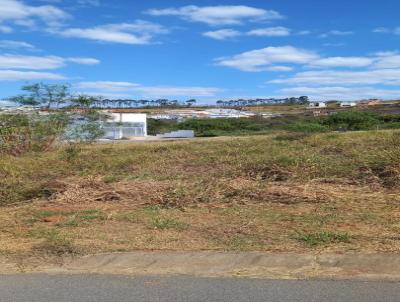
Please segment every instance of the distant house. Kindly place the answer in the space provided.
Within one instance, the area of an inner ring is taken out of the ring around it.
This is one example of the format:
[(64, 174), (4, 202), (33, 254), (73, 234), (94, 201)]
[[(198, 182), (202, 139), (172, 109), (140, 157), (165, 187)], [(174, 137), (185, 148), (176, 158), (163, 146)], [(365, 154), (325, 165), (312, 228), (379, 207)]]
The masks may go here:
[(209, 118), (246, 118), (251, 117), (256, 115), (256, 114), (251, 112), (241, 111), (233, 109), (208, 109), (204, 111), (206, 111), (208, 119)]
[(177, 115), (164, 113), (155, 113), (157, 114), (152, 114), (148, 116), (150, 119), (161, 120), (177, 120), (180, 118)]
[(126, 113), (118, 112), (106, 111), (107, 116), (107, 120), (103, 123), (103, 128), (105, 132), (104, 138), (111, 139), (121, 139), (125, 138), (127, 139), (135, 137), (143, 137), (147, 136), (147, 115), (140, 113)]
[(367, 100), (363, 100), (357, 103), (359, 104), (356, 105), (361, 106), (374, 106), (382, 104), (382, 101), (378, 99), (369, 99)]
[(346, 102), (342, 102), (340, 103), (340, 107), (344, 108), (348, 108), (357, 106), (357, 103), (352, 101), (348, 101)]
[(308, 106), (308, 109), (313, 109), (326, 108), (327, 106), (326, 102), (310, 102)]
[(217, 118), (247, 118), (255, 116), (256, 114), (252, 112), (246, 111), (241, 111), (233, 109), (217, 109), (208, 109), (200, 110), (184, 109), (168, 110), (162, 113), (152, 114), (148, 118), (157, 119), (182, 120), (192, 118), (196, 119)]
[(314, 117), (327, 116), (330, 114), (329, 111), (330, 110), (313, 110), (313, 115)]

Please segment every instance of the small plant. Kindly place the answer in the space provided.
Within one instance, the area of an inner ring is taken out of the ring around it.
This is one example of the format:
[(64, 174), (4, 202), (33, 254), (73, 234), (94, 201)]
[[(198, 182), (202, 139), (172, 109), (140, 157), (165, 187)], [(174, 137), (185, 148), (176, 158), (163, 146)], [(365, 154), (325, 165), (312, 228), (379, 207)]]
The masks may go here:
[(299, 122), (291, 124), (290, 124), (285, 127), (284, 128), (290, 131), (296, 132), (307, 133), (313, 133), (326, 132), (330, 129), (329, 128), (316, 122), (310, 121), (306, 121), (302, 122)]
[(113, 183), (118, 181), (119, 180), (118, 176), (114, 175), (107, 175), (103, 177), (104, 184), (105, 183)]
[(141, 211), (145, 217), (146, 215), (147, 217), (152, 219), (159, 216), (161, 209), (162, 208), (158, 205), (147, 205), (149, 206), (145, 206)]
[(274, 139), (277, 141), (296, 141), (304, 139), (308, 137), (310, 135), (306, 133), (296, 132), (294, 133), (288, 133), (277, 135)]
[(62, 152), (62, 159), (63, 159), (69, 162), (73, 162), (74, 161), (78, 158), (81, 151), (82, 150), (78, 144), (69, 144)]
[(157, 217), (153, 219), (151, 223), (152, 227), (158, 230), (173, 229), (180, 231), (182, 231), (187, 228), (187, 224), (172, 218), (167, 218)]
[(78, 213), (77, 218), (80, 220), (86, 221), (97, 220), (105, 220), (105, 215), (102, 211), (95, 209), (87, 209), (89, 210), (84, 210)]
[(350, 242), (352, 237), (347, 233), (336, 233), (324, 231), (325, 232), (322, 232), (306, 234), (299, 236), (298, 239), (299, 240), (303, 242), (310, 247), (315, 247), (319, 245), (323, 245), (335, 243), (348, 243)]
[(64, 235), (59, 233), (57, 230), (51, 229), (45, 229), (39, 228), (41, 229), (35, 229), (27, 233), (28, 237), (31, 237), (45, 240), (34, 246), (34, 250), (50, 255), (59, 256), (75, 254), (79, 254), (79, 251), (73, 244), (72, 240), (68, 238)]
[(229, 240), (229, 245), (230, 249), (237, 251), (245, 251), (251, 249), (251, 248), (254, 244), (253, 240), (249, 237), (244, 235), (237, 235), (239, 234), (235, 235)]
[(115, 219), (119, 221), (123, 221), (131, 223), (138, 223), (140, 222), (140, 218), (138, 213), (136, 212), (128, 212), (124, 213), (116, 214)]

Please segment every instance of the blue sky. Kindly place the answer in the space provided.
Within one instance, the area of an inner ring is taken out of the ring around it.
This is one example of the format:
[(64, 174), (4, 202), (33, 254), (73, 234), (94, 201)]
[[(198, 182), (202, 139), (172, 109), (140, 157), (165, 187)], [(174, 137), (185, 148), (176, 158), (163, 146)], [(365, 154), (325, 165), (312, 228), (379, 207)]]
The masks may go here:
[(350, 0), (323, 1), (307, 0), (211, 1), (207, 0), (179, 1), (151, 0), (147, 1), (67, 0), (0, 0), (0, 99), (17, 94), (21, 85), (35, 82), (58, 83), (71, 83), (73, 91), (113, 98), (167, 98), (184, 100), (193, 97), (204, 103), (221, 99), (261, 97), (281, 97), (307, 95), (314, 99), (356, 99), (378, 97), (386, 99), (400, 98), (400, 22), (398, 18), (400, 4), (398, 0), (372, 1)]

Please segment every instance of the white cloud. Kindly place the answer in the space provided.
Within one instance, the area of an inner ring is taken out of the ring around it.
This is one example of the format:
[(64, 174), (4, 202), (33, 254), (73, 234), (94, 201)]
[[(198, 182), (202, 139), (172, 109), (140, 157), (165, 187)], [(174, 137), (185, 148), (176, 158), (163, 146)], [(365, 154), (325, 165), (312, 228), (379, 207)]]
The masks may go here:
[(214, 39), (219, 40), (225, 40), (225, 39), (237, 37), (241, 35), (241, 32), (231, 29), (222, 29), (220, 30), (204, 32), (203, 35), (204, 36)]
[(396, 52), (380, 52), (375, 54), (377, 57), (375, 63), (373, 67), (376, 68), (400, 68), (400, 53)]
[(394, 99), (398, 99), (400, 95), (400, 90), (380, 89), (372, 87), (347, 87), (334, 86), (330, 87), (298, 87), (286, 88), (279, 90), (280, 93), (291, 96), (296, 95), (308, 95), (311, 99), (320, 100), (330, 100), (334, 99), (345, 100), (356, 100), (372, 98)]
[[(283, 46), (279, 47), (270, 47), (259, 49), (249, 51), (229, 57), (222, 57), (215, 60), (217, 65), (229, 67), (245, 71), (255, 72), (260, 71), (290, 71), (293, 67), (286, 64), (294, 64), (301, 65), (309, 69), (312, 68), (324, 69), (335, 68), (367, 68), (373, 72), (377, 69), (391, 69), (400, 68), (400, 52), (396, 51), (386, 51), (374, 53), (367, 56), (350, 56), (324, 57), (317, 53), (310, 50), (296, 48), (292, 46)], [(284, 64), (283, 68), (279, 64)]]
[(293, 70), (293, 68), (292, 67), (284, 66), (278, 66), (280, 65), (276, 66), (267, 67), (266, 70), (271, 71), (284, 72), (288, 72)]
[(2, 25), (0, 23), (0, 32), (5, 33), (9, 33), (13, 32), (13, 30), (10, 26)]
[(289, 36), (290, 34), (290, 29), (287, 29), (289, 28), (278, 26), (280, 27), (272, 27), (256, 29), (247, 32), (247, 35), (254, 36), (259, 36), (274, 37)]
[(372, 31), (375, 33), (386, 33), (391, 34), (400, 35), (400, 27), (392, 28), (382, 27), (378, 27), (380, 28), (376, 28)]
[(276, 63), (289, 63), (300, 64), (309, 63), (310, 61), (319, 59), (319, 55), (314, 52), (289, 46), (283, 46), (281, 47), (269, 47), (246, 52), (230, 57), (225, 57), (216, 59), (216, 64), (222, 66), (230, 67), (244, 71), (261, 71), (266, 70)]
[(210, 31), (203, 33), (203, 37), (204, 36), (219, 40), (224, 40), (240, 36), (244, 34), (249, 36), (268, 37), (275, 37), (290, 36), (290, 29), (283, 27), (269, 27), (267, 28), (260, 28), (251, 30), (245, 33), (232, 29), (225, 29)]
[(296, 33), (299, 35), (310, 35), (312, 32), (313, 31), (307, 30), (303, 30)]
[(380, 28), (376, 28), (372, 31), (375, 33), (390, 33), (391, 30), (388, 28), (382, 27), (378, 27)]
[(77, 0), (77, 3), (82, 6), (95, 6), (97, 7), (101, 5), (101, 4), (100, 0)]
[(339, 43), (324, 43), (323, 46), (328, 47), (340, 47), (345, 45), (345, 43), (341, 42), (337, 42)]
[(56, 56), (29, 56), (8, 54), (0, 55), (0, 69), (24, 69), (37, 70), (56, 69), (60, 68), (64, 66), (67, 61), (79, 64), (97, 64), (100, 62), (96, 59), (90, 58), (64, 58)]
[(54, 6), (50, 5), (33, 6), (26, 4), (21, 1), (13, 0), (0, 0), (0, 25), (9, 27), (3, 23), (9, 22), (21, 26), (30, 27), (35, 26), (38, 21), (44, 22), (48, 26), (57, 26), (63, 21), (69, 17), (67, 13), (60, 9)]
[(341, 36), (346, 35), (352, 35), (355, 33), (352, 31), (343, 31), (337, 30), (333, 30), (328, 33), (332, 35), (337, 35)]
[(345, 36), (352, 35), (355, 33), (352, 31), (344, 31), (336, 30), (332, 30), (330, 31), (320, 35), (319, 37), (324, 38), (326, 38), (330, 36)]
[(78, 64), (87, 65), (95, 65), (100, 64), (100, 61), (98, 59), (92, 58), (75, 57), (65, 58), (66, 61)]
[(19, 49), (34, 50), (35, 48), (36, 47), (31, 44), (26, 42), (21, 41), (7, 40), (0, 40), (0, 48), (3, 49)]
[(112, 93), (114, 95), (129, 95), (128, 92), (132, 94), (139, 94), (140, 96), (155, 97), (170, 97), (183, 96), (188, 97), (192, 96), (201, 97), (213, 96), (217, 93), (222, 91), (221, 89), (213, 87), (199, 87), (195, 86), (191, 87), (158, 86), (145, 86), (140, 84), (127, 82), (99, 81), (95, 82), (82, 82), (77, 85), (77, 89), (91, 89), (98, 90), (89, 92), (91, 94), (100, 95), (104, 95)]
[(269, 82), (270, 83), (285, 84), (308, 85), (314, 86), (335, 85), (373, 85), (377, 84), (390, 85), (400, 85), (400, 69), (375, 69), (377, 70), (355, 71), (340, 71), (334, 70), (314, 71), (310, 71), (297, 73), (291, 77), (282, 79), (276, 79)]
[(98, 93), (100, 92), (87, 91), (83, 90), (79, 90), (79, 94), (81, 94), (91, 96), (98, 98), (115, 99), (128, 99), (133, 97), (131, 94), (127, 93), (120, 93), (104, 92)]
[(129, 91), (136, 88), (141, 85), (135, 83), (125, 82), (103, 81), (96, 81), (94, 82), (81, 82), (78, 84), (78, 88), (85, 89), (92, 89), (108, 91), (113, 91), (118, 92)]
[(276, 11), (257, 8), (242, 5), (234, 6), (205, 6), (201, 7), (193, 5), (177, 8), (155, 9), (150, 9), (145, 13), (155, 16), (177, 16), (188, 21), (205, 23), (211, 25), (234, 25), (241, 24), (247, 20), (276, 20), (281, 19), (284, 17)]
[(143, 86), (136, 89), (136, 90), (142, 93), (147, 96), (159, 97), (168, 96), (194, 96), (198, 97), (215, 96), (217, 93), (222, 91), (221, 89), (212, 87), (180, 87), (158, 86), (151, 86), (147, 87)]
[(373, 63), (373, 59), (372, 58), (362, 57), (328, 57), (326, 58), (322, 58), (318, 60), (312, 61), (310, 65), (320, 67), (346, 67), (350, 68), (353, 67), (364, 67), (369, 66)]
[(5, 70), (0, 70), (0, 81), (8, 81), (29, 80), (62, 80), (67, 79), (62, 75), (53, 73), (43, 72), (27, 71)]
[(78, 38), (82, 38), (104, 42), (120, 43), (125, 44), (147, 44), (151, 43), (154, 35), (168, 33), (168, 30), (158, 24), (140, 20), (138, 20), (133, 23), (124, 23), (103, 25), (90, 28), (72, 28), (66, 29), (57, 33), (65, 37)]
[(51, 69), (56, 69), (64, 66), (64, 59), (60, 57), (52, 56), (38, 57), (40, 56), (27, 56), (19, 55), (5, 54), (0, 56), (0, 68), (7, 69), (7, 68), (24, 69), (40, 70)]

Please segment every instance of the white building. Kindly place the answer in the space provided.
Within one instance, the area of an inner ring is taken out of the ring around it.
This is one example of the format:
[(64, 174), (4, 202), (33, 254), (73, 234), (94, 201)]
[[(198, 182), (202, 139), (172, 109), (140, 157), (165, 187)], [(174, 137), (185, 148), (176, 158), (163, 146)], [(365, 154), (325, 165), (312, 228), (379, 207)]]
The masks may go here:
[(143, 137), (147, 136), (147, 115), (140, 113), (125, 113), (107, 112), (108, 119), (104, 124), (105, 133), (104, 137), (110, 139), (121, 139), (125, 138), (128, 139), (134, 137)]
[(150, 114), (150, 118), (157, 119), (179, 120), (191, 118), (199, 119), (214, 118), (248, 118), (256, 115), (255, 113), (247, 111), (241, 111), (233, 109), (222, 109), (208, 109), (202, 110), (184, 109), (168, 110), (163, 113), (159, 113), (151, 115)]
[(327, 106), (328, 105), (324, 102), (310, 102), (309, 106), (308, 104), (308, 109), (313, 109), (326, 108)]
[(340, 107), (345, 108), (353, 107), (357, 106), (357, 103), (352, 101), (345, 101), (347, 102), (342, 102), (340, 103)]
[(233, 109), (208, 109), (204, 111), (207, 113), (207, 117), (210, 118), (246, 118), (251, 117), (256, 115), (255, 113), (242, 111), (237, 110)]

